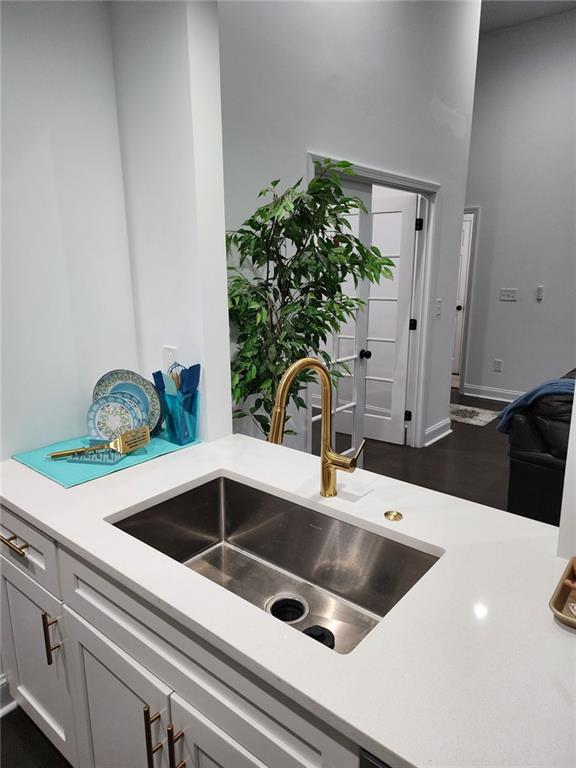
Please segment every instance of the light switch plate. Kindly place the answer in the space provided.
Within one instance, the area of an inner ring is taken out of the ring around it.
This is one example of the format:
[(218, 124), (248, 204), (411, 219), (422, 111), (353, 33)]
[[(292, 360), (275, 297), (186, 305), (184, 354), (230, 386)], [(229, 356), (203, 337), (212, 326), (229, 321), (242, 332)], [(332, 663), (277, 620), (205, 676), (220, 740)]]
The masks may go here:
[(500, 301), (507, 302), (517, 302), (518, 298), (517, 299), (518, 289), (500, 289)]
[(493, 364), (493, 371), (496, 372), (502, 372), (503, 368), (503, 360), (501, 359), (494, 359)]

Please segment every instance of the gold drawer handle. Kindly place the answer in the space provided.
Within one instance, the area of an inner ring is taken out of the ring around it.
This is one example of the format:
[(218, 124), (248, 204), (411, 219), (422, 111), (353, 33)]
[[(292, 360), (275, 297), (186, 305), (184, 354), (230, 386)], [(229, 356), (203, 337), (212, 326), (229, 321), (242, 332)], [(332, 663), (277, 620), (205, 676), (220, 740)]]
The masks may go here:
[(153, 723), (159, 720), (161, 716), (159, 712), (154, 715), (151, 715), (149, 706), (145, 705), (143, 711), (146, 743), (147, 761), (148, 768), (154, 768), (154, 754), (163, 747), (162, 741), (155, 744), (152, 743), (152, 736), (151, 727)]
[(173, 724), (167, 727), (169, 768), (185, 768), (186, 764), (184, 760), (176, 764), (175, 748), (176, 742), (183, 738), (184, 734), (182, 730), (175, 733)]
[(29, 547), (29, 544), (24, 542), (19, 546), (14, 543), (19, 537), (17, 535), (13, 535), (8, 538), (0, 534), (0, 541), (4, 544), (9, 547), (10, 550), (21, 557), (23, 557), (27, 555), (26, 549)]
[(57, 623), (58, 619), (50, 619), (49, 615), (47, 611), (42, 611), (42, 622), (46, 656), (47, 664), (52, 666), (53, 662), (53, 651), (62, 646), (60, 642), (53, 644), (51, 643), (50, 632), (50, 627), (56, 623)]

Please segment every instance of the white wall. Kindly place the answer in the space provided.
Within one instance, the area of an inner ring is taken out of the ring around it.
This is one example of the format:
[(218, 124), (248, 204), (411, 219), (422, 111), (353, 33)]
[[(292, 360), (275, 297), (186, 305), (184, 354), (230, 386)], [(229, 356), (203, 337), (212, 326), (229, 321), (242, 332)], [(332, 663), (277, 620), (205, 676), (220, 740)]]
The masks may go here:
[(100, 3), (7, 3), (2, 3), (3, 292), (2, 297), (2, 449), (5, 454), (85, 432), (85, 413), (96, 380), (106, 369), (137, 366), (135, 333), (109, 29), (106, 7)]
[(2, 449), (4, 455), (85, 432), (85, 415), (96, 379), (114, 367), (134, 368), (149, 378), (160, 365), (163, 344), (177, 345), (182, 362), (203, 362), (201, 437), (211, 440), (231, 431), (219, 73), (218, 27), (215, 3), (45, 3), (2, 3), (3, 208)]
[(203, 437), (213, 439), (231, 431), (224, 222), (218, 35), (215, 3), (122, 2), (110, 5), (111, 13), (129, 231), (136, 300), (140, 357), (143, 369), (149, 372), (161, 367), (161, 348), (165, 345), (177, 346), (180, 361), (202, 361), (204, 365), (203, 391)]
[(279, 176), (287, 185), (306, 173), (307, 150), (410, 176), (429, 179), (441, 184), (434, 247), (433, 294), (443, 298), (445, 310), (441, 318), (431, 317), (427, 378), (432, 383), (427, 392), (425, 422), (428, 427), (448, 417), (454, 315), (446, 309), (455, 301), (457, 277), (456, 273), (466, 179), (479, 17), (479, 3), (410, 2), (219, 3), (221, 46), (226, 221), (228, 229), (238, 226), (257, 204), (256, 193), (270, 180)]
[[(495, 394), (527, 390), (545, 380), (558, 376), (576, 366), (576, 11), (481, 35), (466, 204), (481, 206), (476, 263), (472, 281), (472, 300), (469, 309), (469, 339), (465, 381), (468, 387), (494, 388)], [(518, 303), (499, 302), (499, 288), (516, 288), (519, 292)], [(492, 372), (494, 358), (503, 359), (503, 373)], [(535, 301), (536, 286), (544, 285), (543, 303)]]

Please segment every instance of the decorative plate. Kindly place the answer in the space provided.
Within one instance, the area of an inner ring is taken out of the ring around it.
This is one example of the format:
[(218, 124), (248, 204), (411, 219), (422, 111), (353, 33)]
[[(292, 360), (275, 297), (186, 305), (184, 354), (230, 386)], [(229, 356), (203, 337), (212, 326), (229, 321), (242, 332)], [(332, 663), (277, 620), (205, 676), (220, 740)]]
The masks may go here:
[(103, 440), (111, 440), (126, 431), (136, 428), (139, 424), (139, 415), (129, 401), (117, 395), (109, 395), (98, 398), (90, 407), (87, 416), (87, 426), (90, 437)]
[[(140, 422), (137, 426), (147, 425), (148, 408), (145, 409), (141, 398), (132, 394), (129, 392), (118, 389), (117, 387), (122, 385), (116, 385), (112, 390), (112, 394), (123, 399), (128, 401), (132, 405), (138, 416)], [(143, 389), (142, 392), (142, 396), (145, 396)], [(148, 400), (147, 395), (145, 400)]]
[(147, 418), (150, 410), (150, 399), (145, 390), (139, 385), (132, 382), (122, 382), (112, 386), (109, 394), (113, 394), (125, 397), (131, 401), (131, 402), (136, 401)]
[(153, 384), (138, 373), (127, 370), (118, 369), (109, 372), (102, 376), (96, 384), (93, 393), (93, 400), (111, 394), (114, 387), (137, 396), (135, 387), (140, 388), (148, 400), (143, 403), (148, 410), (147, 421), (152, 434), (162, 421), (162, 408), (158, 394)]

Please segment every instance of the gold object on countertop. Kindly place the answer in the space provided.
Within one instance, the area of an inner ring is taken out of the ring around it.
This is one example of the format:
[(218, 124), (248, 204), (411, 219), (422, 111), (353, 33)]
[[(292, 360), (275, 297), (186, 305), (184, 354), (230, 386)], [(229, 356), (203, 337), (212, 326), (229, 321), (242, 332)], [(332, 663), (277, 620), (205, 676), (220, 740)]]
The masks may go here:
[(295, 378), (305, 370), (312, 370), (316, 372), (320, 380), (321, 388), (321, 495), (325, 497), (332, 497), (337, 495), (336, 484), (336, 471), (340, 470), (352, 473), (356, 468), (358, 457), (364, 446), (364, 441), (352, 457), (345, 456), (334, 451), (331, 445), (332, 417), (332, 391), (330, 375), (325, 366), (317, 359), (308, 357), (299, 360), (291, 365), (284, 374), (278, 387), (272, 415), (268, 442), (277, 444), (281, 444), (283, 439), (286, 410), (286, 406), (291, 388)]
[(148, 426), (143, 426), (138, 428), (126, 431), (110, 442), (85, 447), (81, 447), (59, 451), (49, 454), (49, 458), (53, 459), (57, 459), (75, 455), (88, 453), (106, 449), (110, 449), (122, 454), (128, 454), (149, 443), (150, 441), (150, 432)]
[(393, 521), (399, 521), (403, 519), (403, 516), (401, 512), (397, 510), (389, 510), (384, 513), (384, 517), (388, 520)]
[(22, 541), (21, 545), (17, 545), (15, 542), (20, 538), (16, 535), (14, 535), (7, 537), (0, 535), (0, 542), (6, 545), (13, 552), (21, 557), (23, 557), (28, 554), (25, 550), (29, 547), (28, 543)]
[(571, 627), (576, 629), (576, 555), (570, 560), (550, 601), (549, 605), (552, 611), (558, 620)]

